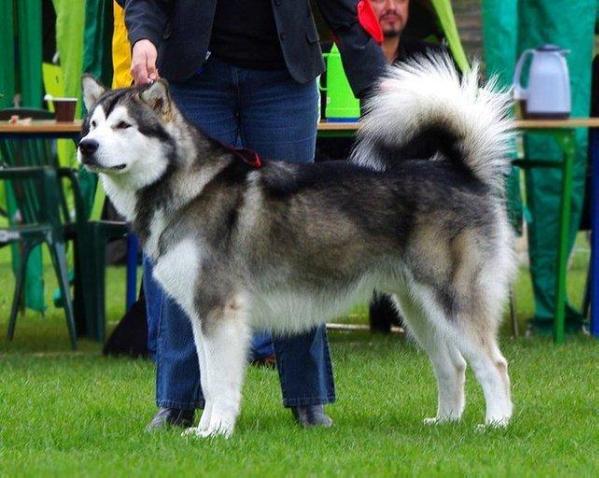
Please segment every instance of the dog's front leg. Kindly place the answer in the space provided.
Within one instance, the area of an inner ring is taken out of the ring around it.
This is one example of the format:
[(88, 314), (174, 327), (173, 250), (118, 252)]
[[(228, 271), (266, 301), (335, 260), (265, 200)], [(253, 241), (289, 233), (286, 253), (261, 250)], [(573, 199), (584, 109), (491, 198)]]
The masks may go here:
[(201, 368), (202, 386), (207, 403), (198, 427), (187, 432), (202, 437), (221, 435), (228, 437), (232, 434), (240, 408), (242, 386), (247, 358), (247, 352), (249, 341), (249, 329), (245, 312), (239, 301), (228, 301), (225, 306), (214, 307), (199, 324), (194, 325), (194, 333)]
[(198, 316), (191, 320), (196, 350), (198, 356), (202, 390), (205, 402), (200, 421), (197, 428), (193, 428), (186, 430), (185, 434), (196, 434), (208, 430), (212, 411), (212, 400), (208, 392), (209, 388), (207, 385), (207, 370), (206, 357), (204, 347), (202, 344), (202, 337), (201, 322)]

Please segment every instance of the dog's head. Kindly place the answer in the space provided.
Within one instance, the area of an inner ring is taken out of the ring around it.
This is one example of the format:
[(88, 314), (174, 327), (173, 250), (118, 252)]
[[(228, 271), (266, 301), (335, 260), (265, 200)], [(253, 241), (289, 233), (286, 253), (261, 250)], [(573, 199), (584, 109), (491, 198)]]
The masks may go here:
[(107, 90), (91, 76), (85, 74), (82, 79), (83, 98), (88, 113), (82, 126), (82, 138), (78, 144), (77, 160), (88, 169), (127, 183), (133, 188), (138, 189), (157, 180), (166, 171), (175, 148), (173, 134), (179, 116), (172, 101), (166, 81), (160, 80), (148, 86), (113, 90)]

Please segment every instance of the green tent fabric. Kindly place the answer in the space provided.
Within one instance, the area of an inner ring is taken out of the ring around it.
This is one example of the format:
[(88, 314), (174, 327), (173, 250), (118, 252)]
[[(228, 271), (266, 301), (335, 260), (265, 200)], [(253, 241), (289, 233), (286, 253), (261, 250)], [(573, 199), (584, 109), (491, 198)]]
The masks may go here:
[[(59, 55), (60, 64), (63, 74), (64, 94), (68, 96), (80, 97), (80, 78), (82, 69), (85, 7), (85, 2), (74, 2), (70, 0), (53, 0), (53, 3), (56, 15), (56, 44)], [(79, 101), (77, 109), (77, 117), (80, 117), (81, 111), (81, 106)], [(74, 146), (72, 150), (74, 153)]]
[(15, 32), (13, 19), (14, 17), (13, 0), (0, 0), (0, 18), (2, 18), (2, 28), (0, 28), (0, 51), (2, 51), (0, 66), (0, 108), (4, 108), (12, 106), (12, 99), (14, 95), (16, 82), (15, 73), (15, 61), (14, 40)]
[[(81, 97), (81, 91), (80, 80), (82, 72), (89, 72), (106, 83), (110, 85), (112, 72), (110, 43), (112, 31), (112, 3), (108, 0), (88, 0), (84, 2), (74, 2), (70, 0), (53, 0), (57, 18), (56, 29), (57, 47), (64, 79), (65, 95)], [(89, 198), (85, 205), (87, 217), (99, 217), (103, 195), (98, 195), (95, 202), (97, 181), (97, 176), (81, 168), (79, 175), (80, 184), (84, 198)], [(67, 157), (70, 165), (74, 165), (75, 147), (72, 141), (66, 141), (60, 145), (62, 155)], [(79, 100), (77, 111), (77, 117), (81, 117), (82, 108)]]
[(86, 5), (85, 29), (83, 72), (91, 74), (99, 80), (105, 85), (111, 85), (112, 81), (112, 31), (113, 27), (112, 0), (87, 0)]
[[(80, 79), (83, 66), (84, 44), (84, 34), (86, 2), (73, 2), (69, 0), (52, 0), (56, 14), (56, 43), (59, 56), (61, 69), (63, 74), (64, 92), (65, 96), (81, 97)], [(59, 141), (59, 149), (62, 161), (72, 167), (75, 163), (75, 146), (71, 140)], [(94, 177), (85, 172), (81, 172), (81, 186), (84, 197), (92, 198), (96, 185)], [(81, 118), (81, 100), (77, 106), (76, 116)], [(86, 206), (89, 215), (91, 199)]]
[[(15, 74), (14, 67), (15, 63), (14, 56), (14, 36), (15, 34), (13, 22), (7, 19), (13, 19), (13, 4), (12, 0), (0, 0), (0, 18), (5, 19), (2, 23), (2, 28), (0, 28), (0, 51), (3, 52), (0, 63), (0, 108), (4, 108), (12, 106), (12, 99), (15, 89)], [(4, 187), (0, 187), (0, 204), (6, 204), (6, 193)]]
[(41, 0), (20, 0), (15, 3), (17, 7), (18, 33), (18, 69), (20, 77), (20, 90), (22, 106), (41, 108), (42, 104), (42, 43), (41, 39), (42, 23), (42, 13)]
[[(112, 31), (113, 27), (112, 0), (87, 0), (86, 4), (84, 34), (83, 67), (81, 71), (91, 74), (105, 85), (112, 85)], [(82, 187), (85, 197), (96, 199), (87, 205), (87, 213), (94, 218), (99, 218), (104, 201), (105, 196), (102, 188), (97, 188), (97, 176), (82, 169), (79, 174)]]
[[(483, 46), (487, 77), (495, 76), (498, 81), (498, 85), (503, 88), (511, 88), (517, 55), (518, 31), (518, 0), (484, 0), (482, 7), (482, 22), (484, 42)], [(517, 233), (521, 233), (524, 210), (520, 190), (520, 168), (513, 167), (507, 181), (506, 188), (510, 221)], [(516, 156), (516, 150), (514, 146), (512, 156)]]
[[(10, 107), (15, 94), (20, 93), (20, 106), (40, 108), (42, 104), (41, 64), (42, 58), (41, 37), (41, 0), (21, 0), (17, 2), (10, 0), (0, 0), (0, 14), (3, 21), (0, 36), (0, 48), (3, 53), (0, 65), (0, 93), (4, 96), (0, 97), (0, 106)], [(32, 252), (28, 260), (24, 294), (24, 303), (25, 307), (41, 312), (45, 310), (43, 273), (41, 248), (37, 247)], [(5, 199), (10, 222), (16, 218), (17, 205), (9, 187), (5, 191)], [(20, 258), (18, 245), (12, 245), (13, 269), (15, 273), (19, 266)]]
[[(108, 0), (89, 0), (85, 2), (74, 2), (70, 0), (52, 0), (56, 15), (56, 43), (62, 71), (65, 95), (80, 97), (80, 79), (84, 66), (84, 43), (85, 47), (85, 69), (110, 84), (111, 77), (110, 41), (112, 32), (112, 3)], [(12, 106), (12, 100), (16, 92), (21, 93), (21, 106), (42, 107), (42, 0), (0, 0), (0, 16), (2, 23), (0, 30), (0, 48), (3, 53), (0, 62), (0, 107)], [(25, 306), (40, 311), (45, 310), (41, 250), (37, 249), (29, 258), (25, 294)], [(92, 203), (97, 183), (96, 176), (81, 170), (81, 184), (85, 197), (90, 198), (87, 205), (88, 216), (92, 214)], [(68, 165), (74, 165), (75, 147), (71, 140), (59, 141), (59, 154)], [(16, 207), (14, 199), (9, 192), (1, 200), (7, 203), (9, 214), (14, 217)], [(13, 267), (18, 267), (18, 255), (15, 249)], [(80, 101), (76, 116), (81, 117)], [(95, 213), (99, 215), (100, 204)]]
[[(571, 51), (568, 58), (572, 91), (572, 115), (586, 117), (589, 113), (590, 85), (590, 69), (594, 38), (593, 34), (598, 5), (597, 0), (578, 0), (574, 2), (566, 0), (485, 0), (483, 13), (485, 26), (485, 51), (491, 53), (488, 62), (491, 68), (501, 69), (503, 65), (511, 65), (525, 49), (534, 48), (546, 43), (553, 43)], [(532, 323), (540, 330), (549, 330), (553, 319), (555, 299), (555, 284), (557, 240), (561, 172), (556, 170), (545, 170), (537, 169), (529, 172), (526, 176), (528, 206), (533, 217), (529, 225), (529, 245), (533, 286), (535, 298), (535, 319)], [(587, 142), (587, 131), (582, 129), (577, 131), (576, 140), (578, 150), (574, 171), (572, 221), (570, 244), (574, 242), (580, 220), (585, 178)], [(539, 135), (527, 134), (525, 140), (525, 154), (534, 159), (558, 159), (562, 154), (552, 140)], [(580, 315), (568, 305), (567, 327), (571, 329), (580, 326)], [(503, 46), (495, 35), (509, 39)], [(518, 38), (514, 57), (514, 38)]]

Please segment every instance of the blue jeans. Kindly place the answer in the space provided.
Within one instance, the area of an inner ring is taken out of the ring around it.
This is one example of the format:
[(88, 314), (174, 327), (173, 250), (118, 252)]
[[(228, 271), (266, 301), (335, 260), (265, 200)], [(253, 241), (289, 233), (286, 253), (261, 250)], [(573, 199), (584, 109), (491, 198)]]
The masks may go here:
[[(315, 151), (318, 94), (316, 83), (300, 84), (294, 81), (286, 70), (268, 71), (252, 70), (230, 66), (211, 57), (194, 77), (185, 82), (171, 85), (171, 94), (184, 115), (206, 133), (222, 142), (255, 150), (262, 158), (302, 163), (313, 162)], [(200, 383), (200, 371), (190, 322), (183, 310), (163, 292), (151, 275), (151, 264), (147, 259), (144, 263), (144, 281), (148, 316), (149, 346), (152, 351), (154, 339), (157, 365), (156, 398), (158, 406), (184, 409), (203, 408), (204, 404)], [(284, 407), (325, 404), (335, 400), (334, 384), (325, 326), (320, 326), (303, 335), (270, 338), (270, 334), (256, 335), (251, 347), (256, 353), (268, 347), (272, 339), (280, 378)]]

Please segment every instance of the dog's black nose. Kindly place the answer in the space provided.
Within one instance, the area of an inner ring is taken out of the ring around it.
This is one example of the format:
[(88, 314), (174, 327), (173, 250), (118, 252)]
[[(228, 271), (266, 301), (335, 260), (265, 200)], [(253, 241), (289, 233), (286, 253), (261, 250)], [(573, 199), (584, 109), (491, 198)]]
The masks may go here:
[(79, 142), (79, 148), (81, 152), (81, 154), (85, 156), (89, 156), (93, 154), (98, 150), (99, 144), (96, 140), (90, 139), (84, 139)]

